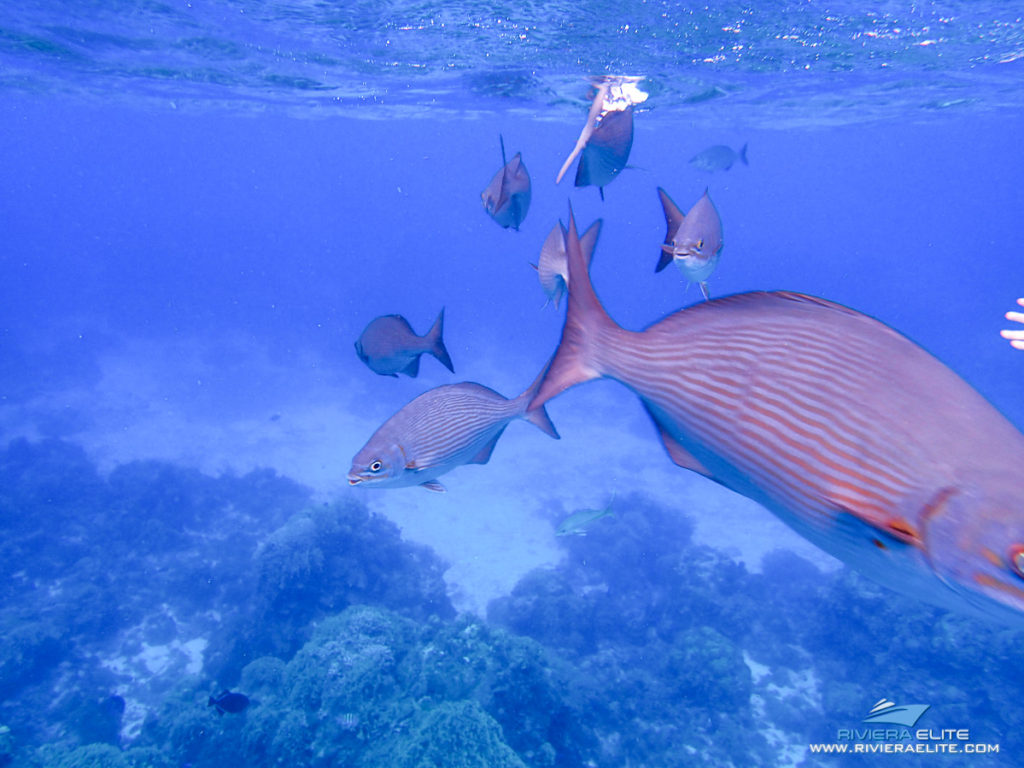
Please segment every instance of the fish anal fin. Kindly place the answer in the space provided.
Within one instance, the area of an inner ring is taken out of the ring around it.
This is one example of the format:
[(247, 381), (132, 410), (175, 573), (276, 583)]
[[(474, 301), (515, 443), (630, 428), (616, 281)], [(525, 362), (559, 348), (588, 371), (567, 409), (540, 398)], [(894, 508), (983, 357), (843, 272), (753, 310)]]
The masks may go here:
[(418, 375), (420, 357), (418, 355), (401, 371), (412, 378), (416, 378)]
[(504, 430), (500, 430), (498, 434), (493, 437), (489, 442), (485, 444), (475, 456), (466, 463), (471, 464), (486, 464), (490, 459), (496, 445)]
[(712, 473), (673, 436), (665, 429), (656, 414), (650, 408), (645, 401), (644, 407), (658, 431), (659, 437), (671, 460), (678, 466), (698, 473), (709, 478), (713, 478)]
[(433, 492), (443, 493), (447, 491), (447, 490), (443, 484), (436, 480), (431, 480), (420, 484), (421, 487)]

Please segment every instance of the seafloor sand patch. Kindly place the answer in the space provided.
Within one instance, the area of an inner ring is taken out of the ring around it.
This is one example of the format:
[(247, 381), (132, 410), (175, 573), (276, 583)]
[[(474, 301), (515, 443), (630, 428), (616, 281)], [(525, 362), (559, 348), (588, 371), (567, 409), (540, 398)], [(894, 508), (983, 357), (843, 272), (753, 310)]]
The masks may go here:
[[(354, 494), (399, 525), (408, 539), (430, 545), (452, 565), (446, 576), (457, 607), (482, 613), (490, 599), (508, 592), (524, 572), (559, 561), (560, 552), (553, 528), (576, 508), (603, 506), (613, 494), (641, 492), (694, 518), (698, 540), (726, 551), (756, 570), (764, 553), (784, 546), (829, 568), (836, 562), (797, 536), (759, 506), (669, 462), (636, 398), (616, 383), (594, 383), (562, 395), (547, 407), (563, 438), (554, 441), (526, 422), (511, 424), (487, 465), (465, 466), (443, 477), (449, 493), (438, 494), (415, 488), (378, 491), (348, 486), (344, 479), (351, 457), (387, 416), (422, 390), (449, 381), (436, 371), (416, 381), (374, 377), (355, 360), (330, 367), (310, 355), (294, 354), (282, 361), (243, 338), (217, 341), (126, 342), (98, 359), (101, 376), (91, 384), (0, 410), (0, 425), (5, 437), (40, 436), (39, 417), (66, 414), (71, 439), (81, 442), (104, 467), (144, 458), (177, 462), (215, 473), (268, 466), (313, 488), (324, 499)], [(516, 394), (533, 378), (535, 365), (504, 360), (499, 368), (482, 363), (466, 367), (464, 378), (484, 382), (509, 396)]]

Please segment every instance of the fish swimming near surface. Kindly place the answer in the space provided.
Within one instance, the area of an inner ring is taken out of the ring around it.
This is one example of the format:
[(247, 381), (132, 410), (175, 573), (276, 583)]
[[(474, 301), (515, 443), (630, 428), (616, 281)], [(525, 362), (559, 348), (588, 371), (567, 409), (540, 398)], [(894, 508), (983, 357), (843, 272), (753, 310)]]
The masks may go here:
[(242, 712), (250, 705), (250, 700), (246, 695), (239, 693), (226, 690), (216, 697), (212, 696), (209, 697), (208, 706), (214, 707), (220, 717), (225, 713), (237, 714)]
[(655, 272), (661, 271), (670, 263), (674, 262), (689, 282), (697, 282), (705, 299), (710, 299), (707, 280), (717, 267), (723, 245), (721, 219), (706, 189), (703, 195), (685, 216), (660, 186), (658, 190), (666, 221), (666, 234)]
[(555, 439), (560, 437), (543, 407), (528, 408), (544, 372), (519, 397), (508, 399), (488, 387), (471, 382), (439, 386), (415, 398), (384, 423), (355, 456), (347, 477), (349, 484), (381, 488), (419, 485), (429, 490), (441, 492), (447, 490), (436, 478), (463, 464), (487, 464), (499, 438), (510, 422), (519, 418), (527, 420)]
[(513, 228), (517, 231), (527, 214), (531, 200), (531, 179), (519, 152), (507, 163), (506, 158), (503, 137), (499, 136), (500, 141), (503, 167), (496, 172), (488, 185), (481, 194), (482, 203), (488, 215), (504, 228)]
[(574, 535), (581, 536), (586, 535), (589, 527), (598, 520), (614, 514), (611, 509), (614, 502), (614, 493), (611, 499), (604, 509), (584, 509), (576, 511), (562, 522), (556, 530), (556, 536), (562, 536)]
[[(538, 263), (532, 267), (537, 270), (539, 279), (547, 298), (545, 305), (550, 301), (557, 308), (561, 299), (565, 292), (568, 278), (565, 245), (566, 229), (560, 220), (552, 229), (542, 247)], [(581, 247), (588, 266), (600, 229), (600, 222), (595, 222), (580, 238)]]
[(815, 544), (874, 579), (913, 596), (966, 613), (993, 616), (1020, 626), (1024, 611), (1024, 436), (975, 390), (936, 358), (882, 322), (825, 299), (789, 292), (751, 292), (719, 298), (678, 311), (637, 333), (621, 328), (607, 315), (592, 287), (580, 249), (574, 219), (570, 216), (567, 240), (570, 287), (561, 342), (530, 408), (536, 408), (575, 384), (603, 377), (619, 381), (639, 395), (672, 461), (761, 503)]
[(734, 151), (731, 147), (724, 145), (717, 145), (709, 147), (691, 158), (689, 163), (698, 169), (708, 172), (713, 172), (729, 170), (738, 159), (745, 165), (749, 165), (747, 157), (747, 146), (746, 142), (738, 152)]
[(443, 307), (431, 329), (423, 336), (418, 336), (404, 317), (396, 314), (381, 316), (370, 322), (355, 343), (356, 354), (369, 368), (378, 374), (397, 377), (400, 372), (412, 377), (418, 376), (420, 356), (425, 353), (433, 354), (449, 371), (454, 372), (452, 361), (443, 341), (444, 308)]
[(575, 178), (575, 187), (597, 186), (602, 200), (604, 199), (603, 188), (617, 177), (627, 164), (633, 141), (633, 105), (645, 101), (648, 96), (635, 85), (642, 78), (628, 77), (606, 77), (593, 81), (592, 103), (587, 119), (574, 148), (563, 164), (556, 178), (556, 184), (560, 181), (574, 160), (580, 157)]

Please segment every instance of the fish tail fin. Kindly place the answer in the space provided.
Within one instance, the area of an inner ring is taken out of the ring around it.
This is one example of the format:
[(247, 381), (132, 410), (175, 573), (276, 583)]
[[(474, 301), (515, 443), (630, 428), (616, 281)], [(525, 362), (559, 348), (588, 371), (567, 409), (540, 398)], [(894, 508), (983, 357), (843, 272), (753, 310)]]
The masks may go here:
[(454, 368), (449, 354), (444, 343), (443, 338), (444, 309), (443, 307), (427, 335), (427, 339), (429, 352), (433, 355), (450, 371), (454, 373)]
[(749, 166), (749, 163), (747, 157), (747, 148), (748, 144), (744, 143), (739, 153), (739, 158), (743, 163), (744, 165)]
[(530, 404), (531, 409), (541, 406), (554, 396), (577, 384), (604, 376), (600, 363), (596, 358), (601, 345), (597, 338), (604, 334), (622, 330), (607, 314), (593, 290), (571, 207), (566, 245), (569, 279), (566, 317), (559, 345)]
[(533, 406), (532, 402), (544, 379), (550, 365), (549, 361), (527, 390), (515, 399), (524, 406), (523, 418), (536, 426), (544, 432), (555, 439), (561, 438), (543, 405)]

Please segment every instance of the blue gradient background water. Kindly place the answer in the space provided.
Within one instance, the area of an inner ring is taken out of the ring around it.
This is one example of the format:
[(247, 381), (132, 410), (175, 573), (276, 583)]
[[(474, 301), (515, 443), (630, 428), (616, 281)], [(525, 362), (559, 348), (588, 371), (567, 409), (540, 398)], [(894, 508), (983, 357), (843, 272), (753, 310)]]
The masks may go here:
[[(944, 8), (891, 4), (875, 14), (846, 3), (830, 12), (811, 4), (725, 5), (704, 15), (676, 7), (628, 12), (598, 3), (550, 6), (532, 28), (529, 9), (463, 4), (372, 9), (278, 3), (183, 7), (120, 3), (100, 9), (48, 5), (0, 9), (0, 439), (59, 437), (81, 445), (104, 470), (133, 459), (160, 458), (217, 473), (268, 465), (313, 487), (322, 500), (358, 497), (450, 560), (449, 589), (458, 609), (479, 611), (531, 568), (560, 558), (550, 527), (559, 515), (635, 489), (696, 518), (697, 535), (758, 570), (761, 554), (779, 545), (816, 555), (758, 507), (670, 464), (634, 396), (618, 385), (598, 382), (563, 394), (548, 406), (564, 440), (555, 443), (527, 425), (512, 425), (487, 466), (463, 468), (446, 477), (447, 496), (409, 489), (373, 494), (344, 484), (349, 460), (378, 424), (427, 387), (474, 379), (512, 397), (528, 385), (557, 346), (562, 314), (547, 306), (530, 263), (570, 202), (581, 225), (604, 219), (591, 273), (611, 316), (636, 329), (700, 298), (675, 270), (653, 273), (665, 227), (655, 189), (661, 185), (686, 209), (708, 188), (723, 220), (725, 248), (710, 285), (712, 296), (755, 289), (788, 289), (824, 296), (880, 318), (928, 349), (973, 384), (1018, 426), (1024, 425), (1024, 356), (998, 337), (1004, 314), (1024, 292), (1024, 112), (1020, 8), (956, 2)], [(586, 77), (620, 67), (647, 76), (651, 99), (637, 115), (631, 165), (604, 193), (553, 181), (586, 116)], [(427, 358), (418, 379), (376, 377), (357, 358), (351, 345), (372, 317), (399, 312), (424, 333), (442, 306), (455, 377)], [(533, 180), (533, 201), (521, 231), (502, 230), (483, 213), (479, 194), (500, 165), (499, 133), (510, 153), (520, 151)], [(687, 164), (696, 152), (717, 143), (748, 147), (749, 165), (710, 175)], [(904, 693), (872, 690), (864, 679), (864, 701)]]

